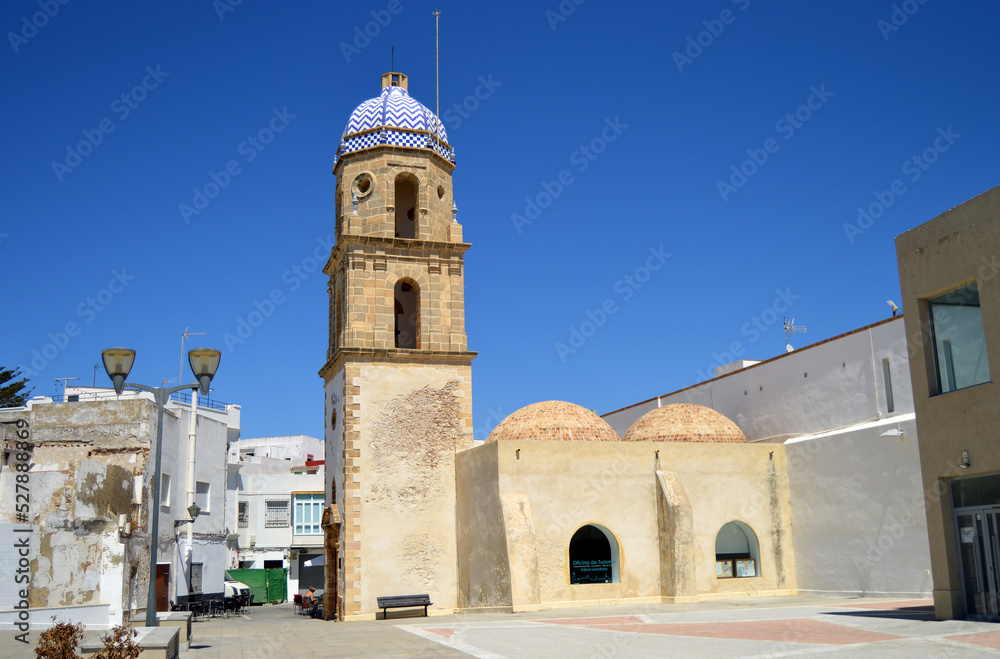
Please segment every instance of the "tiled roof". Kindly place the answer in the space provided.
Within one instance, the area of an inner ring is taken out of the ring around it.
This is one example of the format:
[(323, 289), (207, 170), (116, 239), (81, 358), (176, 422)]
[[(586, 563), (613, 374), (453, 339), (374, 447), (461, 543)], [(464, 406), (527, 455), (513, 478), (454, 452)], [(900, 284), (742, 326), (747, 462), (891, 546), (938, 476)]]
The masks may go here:
[(575, 404), (561, 401), (546, 401), (529, 405), (511, 414), (500, 423), (485, 441), (510, 440), (588, 441), (621, 441), (609, 424), (592, 411)]
[(747, 439), (738, 426), (727, 417), (710, 408), (693, 404), (673, 404), (654, 409), (636, 420), (625, 434), (624, 441), (695, 442), (720, 443), (748, 443)]
[(398, 86), (390, 86), (383, 89), (380, 96), (364, 102), (355, 109), (349, 118), (338, 153), (338, 159), (345, 154), (382, 145), (388, 145), (431, 149), (442, 157), (454, 163), (455, 157), (454, 149), (449, 145), (446, 131), (439, 118), (425, 106), (409, 96), (408, 91)]

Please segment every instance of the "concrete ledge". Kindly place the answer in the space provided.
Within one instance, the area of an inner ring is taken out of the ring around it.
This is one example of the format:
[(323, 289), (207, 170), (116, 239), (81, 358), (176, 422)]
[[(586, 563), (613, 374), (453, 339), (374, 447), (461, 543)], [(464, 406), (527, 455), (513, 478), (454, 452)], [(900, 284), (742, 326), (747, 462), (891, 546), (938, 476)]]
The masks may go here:
[(767, 590), (736, 592), (708, 593), (698, 594), (696, 599), (700, 602), (703, 601), (748, 598), (787, 597), (797, 596), (800, 592), (796, 589), (781, 589), (779, 590)]
[[(135, 627), (138, 634), (135, 640), (142, 650), (142, 659), (178, 659), (179, 653), (179, 629), (175, 627)], [(104, 644), (98, 636), (84, 641), (79, 648), (82, 658), (91, 657), (104, 648)]]
[[(61, 622), (82, 623), (87, 629), (96, 630), (108, 630), (120, 623), (120, 618), (112, 618), (110, 604), (92, 604), (61, 607), (28, 608), (28, 620), (31, 630), (46, 630)], [(21, 611), (10, 609), (0, 609), (0, 631), (18, 629), (16, 623), (23, 622), (20, 618)], [(55, 616), (56, 623), (52, 623)]]
[[(176, 627), (179, 631), (179, 638), (178, 640), (181, 652), (187, 652), (190, 647), (190, 643), (192, 639), (192, 627), (193, 613), (186, 611), (171, 611), (169, 612), (157, 612), (156, 616), (159, 626), (164, 627)], [(144, 613), (133, 616), (130, 621), (134, 628), (138, 628), (146, 623), (146, 617)]]
[[(345, 615), (343, 619), (346, 622), (355, 622), (362, 621), (381, 620), (382, 609), (378, 609), (376, 612), (362, 613), (351, 615)], [(390, 609), (390, 620), (397, 618), (402, 619), (419, 617), (424, 618), (422, 607), (415, 607), (411, 610), (418, 612), (415, 615), (409, 616), (405, 614), (412, 609)], [(460, 613), (460, 610), (456, 608), (448, 609), (429, 609), (426, 617), (448, 616)], [(398, 612), (397, 615), (392, 615), (392, 612)]]
[(651, 596), (649, 597), (620, 598), (549, 601), (538, 604), (517, 605), (513, 607), (514, 612), (535, 612), (563, 608), (610, 606), (656, 604), (662, 603), (663, 598), (659, 596)]
[(871, 591), (841, 591), (798, 589), (797, 594), (801, 596), (812, 596), (838, 598), (896, 598), (909, 600), (926, 599), (931, 599), (933, 594), (929, 591), (921, 592), (917, 591), (913, 592), (905, 592), (901, 591), (895, 592)]
[(514, 612), (512, 606), (493, 606), (489, 607), (471, 607), (461, 608), (458, 610), (458, 614), (509, 614)]

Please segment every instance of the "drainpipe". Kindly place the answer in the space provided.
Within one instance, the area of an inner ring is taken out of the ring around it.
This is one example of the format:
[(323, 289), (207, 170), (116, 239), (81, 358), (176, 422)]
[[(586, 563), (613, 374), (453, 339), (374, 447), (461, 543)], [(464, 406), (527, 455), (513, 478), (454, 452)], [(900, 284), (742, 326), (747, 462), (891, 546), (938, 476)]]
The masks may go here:
[[(187, 455), (188, 459), (187, 472), (187, 508), (195, 504), (195, 457), (198, 390), (194, 388), (191, 392), (191, 412), (189, 422), (188, 445)], [(186, 525), (187, 530), (186, 541), (186, 552), (187, 574), (191, 575), (191, 570), (193, 550), (193, 531), (194, 521)], [(189, 575), (189, 589), (191, 584)]]

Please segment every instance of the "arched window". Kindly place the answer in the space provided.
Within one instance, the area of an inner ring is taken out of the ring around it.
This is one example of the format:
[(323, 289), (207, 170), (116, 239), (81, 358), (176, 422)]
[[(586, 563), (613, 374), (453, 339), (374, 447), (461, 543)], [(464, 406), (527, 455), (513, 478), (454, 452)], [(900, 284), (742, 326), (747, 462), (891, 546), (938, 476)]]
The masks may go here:
[(399, 280), (394, 287), (394, 324), (395, 348), (419, 348), (419, 292), (415, 283), (405, 280)]
[(722, 527), (717, 535), (715, 546), (717, 578), (735, 578), (756, 577), (760, 576), (759, 546), (756, 535), (749, 526), (741, 522), (735, 521), (726, 524)]
[(585, 525), (576, 531), (569, 543), (570, 584), (615, 583), (620, 582), (620, 570), (618, 544), (613, 534), (603, 527), (596, 525)]
[(417, 235), (417, 216), (418, 180), (411, 174), (404, 173), (396, 177), (395, 184), (395, 238), (415, 239)]

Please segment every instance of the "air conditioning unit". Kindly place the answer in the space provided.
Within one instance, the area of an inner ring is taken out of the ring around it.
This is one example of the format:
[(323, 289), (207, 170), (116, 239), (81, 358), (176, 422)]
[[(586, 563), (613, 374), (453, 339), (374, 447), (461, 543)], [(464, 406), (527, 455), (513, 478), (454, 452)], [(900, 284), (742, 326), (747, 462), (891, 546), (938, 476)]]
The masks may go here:
[(256, 534), (251, 534), (249, 537), (249, 543), (251, 548), (254, 548), (256, 544)]

